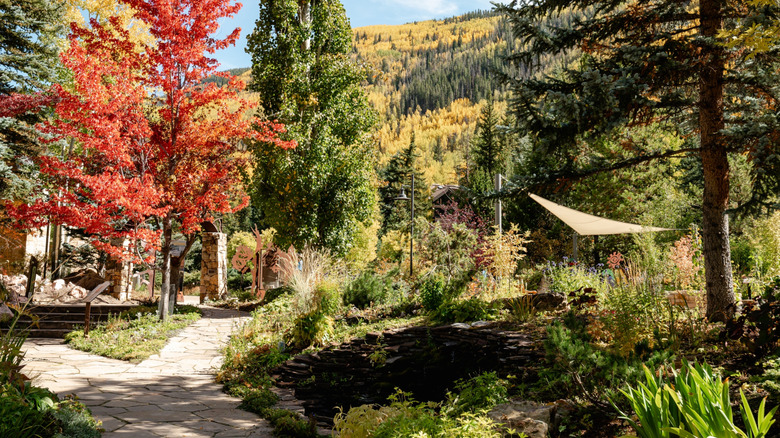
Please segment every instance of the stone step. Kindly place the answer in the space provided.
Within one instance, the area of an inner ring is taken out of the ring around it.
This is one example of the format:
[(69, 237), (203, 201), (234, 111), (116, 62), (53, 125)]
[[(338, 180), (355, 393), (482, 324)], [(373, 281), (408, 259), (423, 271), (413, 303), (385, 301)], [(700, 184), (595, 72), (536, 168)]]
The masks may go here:
[[(15, 329), (25, 330), (30, 338), (61, 338), (66, 334), (78, 328), (83, 328), (85, 321), (86, 304), (64, 304), (62, 305), (53, 305), (31, 306), (24, 310), (27, 315), (21, 316), (16, 324)], [(90, 323), (93, 324), (108, 320), (110, 315), (117, 315), (122, 312), (134, 308), (138, 305), (126, 304), (96, 304), (91, 306), (90, 313)], [(0, 331), (6, 333), (9, 323), (0, 324)]]

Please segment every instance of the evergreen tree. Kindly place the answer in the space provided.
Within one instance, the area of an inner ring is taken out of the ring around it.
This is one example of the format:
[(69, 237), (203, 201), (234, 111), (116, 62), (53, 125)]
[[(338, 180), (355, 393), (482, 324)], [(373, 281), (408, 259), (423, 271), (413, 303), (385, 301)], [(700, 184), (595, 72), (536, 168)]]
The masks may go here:
[(403, 186), (407, 196), (411, 197), (411, 175), (414, 174), (415, 180), (414, 196), (415, 200), (415, 217), (427, 217), (431, 209), (431, 205), (428, 190), (423, 175), (415, 166), (417, 158), (415, 138), (413, 134), (409, 146), (391, 157), (387, 164), (380, 172), (380, 177), (384, 184), (379, 190), (381, 204), (380, 209), (383, 219), (383, 231), (398, 229), (408, 224), (410, 217), (410, 208), (406, 202), (395, 200)]
[[(598, 172), (624, 168), (643, 162), (677, 156), (696, 156), (701, 167), (704, 188), (701, 203), (703, 223), (702, 230), (707, 289), (707, 317), (721, 320), (733, 315), (735, 298), (731, 271), (728, 218), (729, 200), (729, 152), (749, 155), (753, 166), (752, 196), (743, 208), (769, 202), (777, 194), (780, 163), (776, 158), (779, 121), (770, 101), (776, 99), (778, 79), (775, 66), (776, 49), (750, 57), (750, 50), (730, 50), (717, 39), (720, 31), (747, 17), (741, 2), (712, 0), (695, 1), (655, 0), (646, 2), (570, 0), (543, 0), (529, 4), (516, 1), (497, 8), (508, 16), (516, 36), (526, 44), (509, 58), (514, 67), (531, 66), (538, 70), (548, 57), (584, 50), (582, 58), (552, 75), (519, 78), (506, 74), (514, 93), (513, 108), (523, 133), (533, 141), (533, 159), (538, 161), (535, 174), (526, 174), (516, 182), (522, 187), (560, 187)], [(619, 138), (624, 126), (658, 123), (690, 140), (687, 145), (653, 149), (628, 137)], [(600, 150), (598, 139), (607, 137), (622, 142), (620, 150)], [(560, 25), (563, 13), (575, 15), (570, 25)]]
[(357, 232), (370, 221), (376, 197), (372, 182), (373, 159), (369, 131), (377, 118), (369, 105), (361, 84), (366, 75), (365, 71), (350, 60), (352, 32), (343, 7), (339, 1), (331, 0), (308, 1), (290, 0), (277, 1), (263, 0), (260, 4), (260, 14), (253, 32), (248, 38), (247, 52), (253, 56), (252, 89), (260, 94), (265, 119), (283, 121), (288, 131), (282, 138), (296, 141), (298, 145), (294, 150), (281, 151), (272, 144), (258, 143), (254, 145), (253, 202), (262, 211), (263, 226), (277, 229), (278, 243), (284, 246), (292, 244), (299, 247), (309, 243), (343, 254), (348, 251)]
[(469, 160), (470, 169), (466, 177), (462, 179), (461, 184), (466, 188), (472, 210), (486, 220), (492, 220), (494, 212), (494, 202), (484, 198), (494, 191), (495, 186), (494, 181), (497, 173), (505, 173), (507, 153), (507, 142), (506, 137), (500, 130), (498, 116), (495, 111), (492, 99), (487, 101), (481, 111), (480, 118), (477, 123), (475, 136), (470, 149)]
[[(0, 104), (7, 110), (12, 93), (33, 93), (45, 89), (57, 77), (58, 65), (56, 41), (63, 36), (62, 15), (64, 10), (61, 3), (47, 0), (28, 0), (24, 1), (0, 1)], [(38, 142), (38, 134), (33, 127), (40, 119), (40, 112), (29, 107), (29, 111), (0, 118), (0, 198), (17, 197), (30, 189), (30, 175), (35, 169), (29, 158), (40, 154), (43, 148)]]

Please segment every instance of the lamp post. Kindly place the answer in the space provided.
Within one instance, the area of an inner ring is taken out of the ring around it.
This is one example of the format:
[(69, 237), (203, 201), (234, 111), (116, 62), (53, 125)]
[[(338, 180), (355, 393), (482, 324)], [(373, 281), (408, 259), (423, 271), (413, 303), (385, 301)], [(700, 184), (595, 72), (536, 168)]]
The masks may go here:
[(394, 200), (405, 201), (411, 200), (410, 207), (411, 214), (410, 227), (410, 279), (413, 275), (413, 242), (414, 220), (414, 195), (415, 181), (414, 174), (412, 171), (411, 180), (411, 198), (405, 194), (403, 185), (399, 194)]

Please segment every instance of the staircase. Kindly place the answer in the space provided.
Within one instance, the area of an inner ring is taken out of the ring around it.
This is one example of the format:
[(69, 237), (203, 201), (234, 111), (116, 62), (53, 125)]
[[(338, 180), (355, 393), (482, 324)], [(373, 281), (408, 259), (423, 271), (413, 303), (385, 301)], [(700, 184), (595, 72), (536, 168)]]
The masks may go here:
[[(15, 330), (24, 329), (28, 332), (28, 338), (61, 338), (67, 333), (78, 328), (84, 329), (86, 304), (63, 304), (61, 305), (41, 305), (27, 308), (24, 312), (32, 316), (22, 316), (16, 324)], [(90, 311), (90, 324), (92, 329), (98, 322), (107, 321), (110, 315), (114, 315), (137, 306), (132, 304), (92, 304)], [(8, 328), (9, 322), (0, 325), (0, 331), (5, 333)], [(37, 324), (32, 323), (37, 318)]]

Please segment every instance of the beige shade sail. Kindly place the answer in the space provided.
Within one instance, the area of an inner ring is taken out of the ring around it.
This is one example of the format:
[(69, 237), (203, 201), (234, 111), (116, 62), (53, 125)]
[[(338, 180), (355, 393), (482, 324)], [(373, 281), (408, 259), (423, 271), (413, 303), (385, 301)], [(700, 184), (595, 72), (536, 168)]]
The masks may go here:
[(580, 235), (586, 236), (591, 235), (604, 235), (667, 231), (673, 231), (674, 229), (654, 227), (650, 227), (622, 222), (608, 219), (585, 213), (560, 205), (534, 194), (529, 193), (530, 197), (541, 205), (572, 228)]

